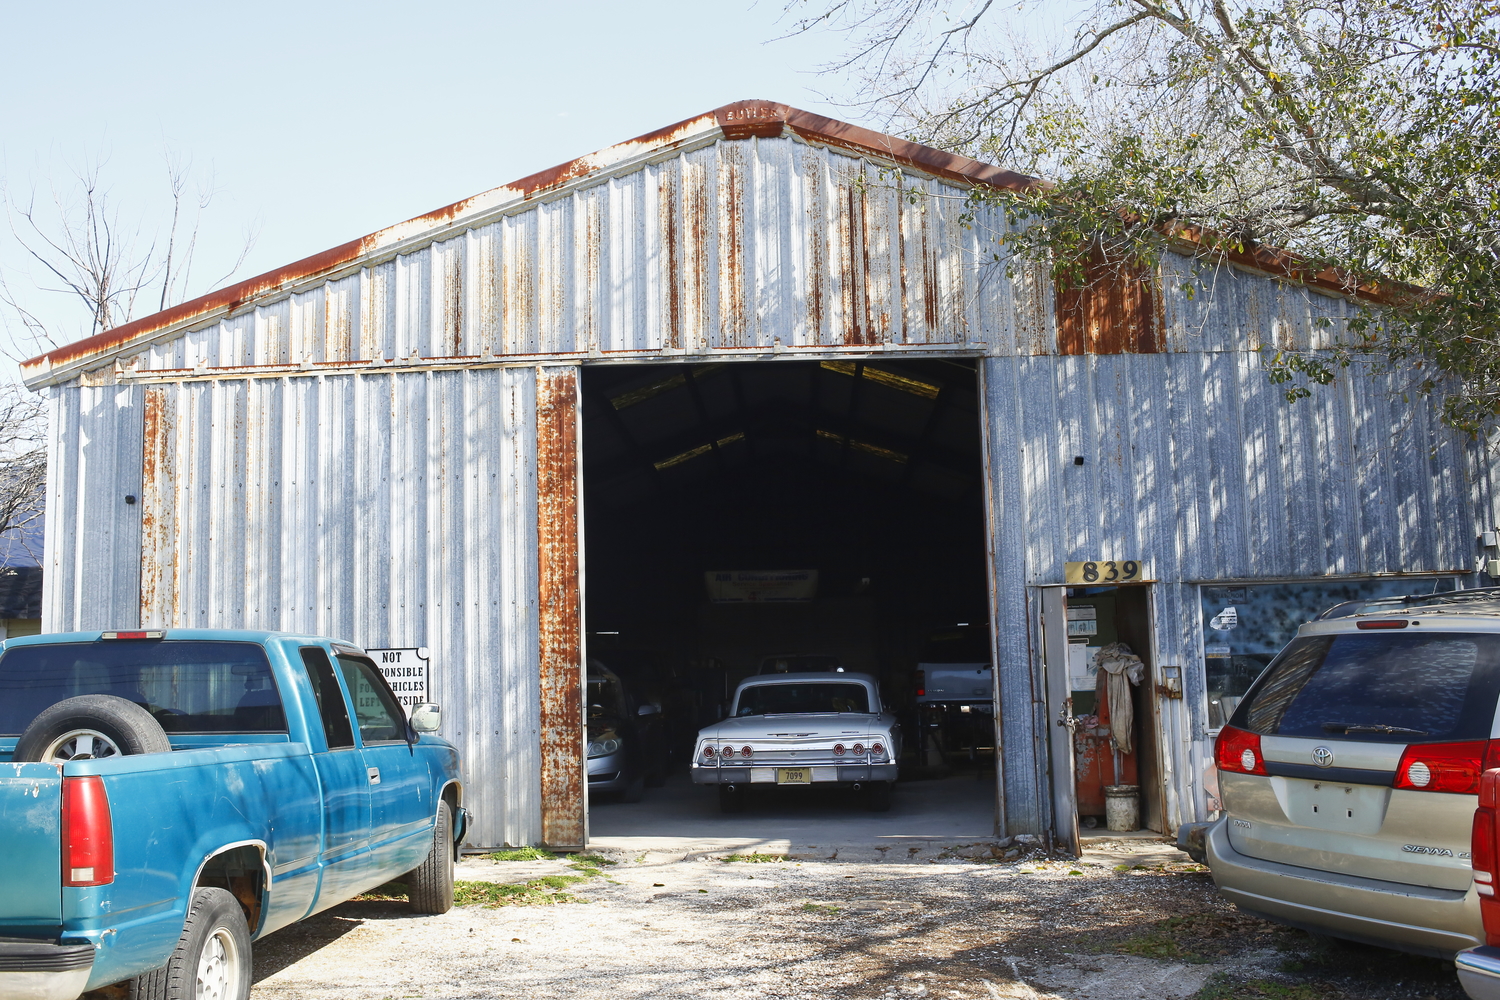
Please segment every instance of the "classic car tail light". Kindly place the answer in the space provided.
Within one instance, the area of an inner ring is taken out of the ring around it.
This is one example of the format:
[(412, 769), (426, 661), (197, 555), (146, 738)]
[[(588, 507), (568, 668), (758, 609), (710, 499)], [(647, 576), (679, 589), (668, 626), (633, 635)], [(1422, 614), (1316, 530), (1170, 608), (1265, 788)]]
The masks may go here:
[(752, 756), (753, 750), (751, 746), (744, 746), (741, 750), (742, 757), (748, 758)]
[(1216, 764), (1219, 770), (1240, 773), (1262, 775), (1268, 774), (1261, 750), (1261, 736), (1226, 725), (1221, 730), (1215, 745)]
[(872, 744), (870, 749), (872, 754), (877, 756), (885, 754), (885, 749), (882, 743), (877, 742)]
[(833, 751), (834, 755), (839, 756), (843, 756), (845, 753), (845, 746), (841, 743), (834, 744)]
[(64, 886), (95, 886), (114, 882), (112, 820), (106, 791), (101, 777), (97, 776), (63, 777), (61, 818), (62, 838), (62, 872)]
[(1478, 807), (1473, 818), (1471, 850), (1474, 875), (1487, 944), (1500, 947), (1500, 901), (1495, 894), (1495, 883), (1500, 863), (1497, 859), (1497, 823), (1500, 819), (1500, 768), (1486, 770), (1482, 775), (1479, 784)]
[(1475, 794), (1479, 791), (1481, 774), (1488, 768), (1500, 766), (1500, 740), (1479, 740), (1449, 743), (1412, 744), (1407, 746), (1398, 764), (1392, 786), (1398, 789), (1466, 794)]
[(925, 697), (925, 671), (921, 670), (915, 671), (916, 689), (916, 697)]
[(724, 746), (720, 748), (720, 754), (723, 759), (727, 760), (732, 759), (735, 755), (735, 748), (731, 746)]
[(711, 745), (706, 745), (703, 750), (705, 758), (713, 759), (715, 755), (715, 748)]
[(862, 743), (855, 743), (852, 749), (855, 756), (862, 756), (866, 750)]

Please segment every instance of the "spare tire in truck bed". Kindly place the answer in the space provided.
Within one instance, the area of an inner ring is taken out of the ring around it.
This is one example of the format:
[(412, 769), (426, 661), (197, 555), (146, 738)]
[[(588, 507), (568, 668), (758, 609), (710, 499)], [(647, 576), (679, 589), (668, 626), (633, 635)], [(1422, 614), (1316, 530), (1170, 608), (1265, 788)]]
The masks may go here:
[(93, 694), (74, 697), (54, 704), (39, 714), (21, 734), (12, 759), (17, 762), (62, 762), (72, 759), (90, 759), (171, 751), (171, 746), (161, 725), (145, 708), (118, 696)]

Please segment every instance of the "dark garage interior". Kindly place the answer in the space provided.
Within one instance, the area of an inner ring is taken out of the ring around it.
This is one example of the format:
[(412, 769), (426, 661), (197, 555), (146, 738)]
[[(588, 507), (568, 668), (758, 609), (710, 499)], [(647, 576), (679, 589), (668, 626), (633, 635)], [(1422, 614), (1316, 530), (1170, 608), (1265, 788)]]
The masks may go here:
[[(907, 735), (902, 779), (994, 772), (992, 704), (940, 744), (918, 738), (917, 666), (934, 638), (987, 635), (988, 599), (980, 417), (974, 364), (966, 360), (892, 360), (595, 366), (583, 369), (585, 614), (591, 670), (602, 663), (619, 675), (633, 702), (658, 705), (657, 731), (664, 765), (647, 767), (646, 784), (683, 783), (697, 730), (721, 719), (735, 685), (774, 657), (814, 657), (877, 676)], [(784, 571), (800, 581), (776, 596), (711, 583), (748, 572)], [(987, 784), (974, 783), (974, 794), (993, 795)]]

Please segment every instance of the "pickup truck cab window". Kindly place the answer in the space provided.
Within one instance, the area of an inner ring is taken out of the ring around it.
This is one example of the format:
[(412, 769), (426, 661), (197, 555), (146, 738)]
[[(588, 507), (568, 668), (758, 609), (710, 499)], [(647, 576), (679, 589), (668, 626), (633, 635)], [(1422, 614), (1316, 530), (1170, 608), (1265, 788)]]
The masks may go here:
[(356, 718), (362, 743), (406, 742), (406, 731), (404, 714), (384, 678), (370, 660), (341, 654), (337, 658), (339, 668), (354, 704)]
[(354, 741), (348, 711), (331, 663), (327, 654), (320, 646), (301, 647), (300, 653), (312, 685), (329, 750), (354, 747)]
[(0, 735), (18, 736), (45, 707), (75, 696), (99, 694), (117, 696), (143, 707), (154, 716), (167, 734), (287, 733), (282, 699), (262, 646), (254, 643), (222, 641), (104, 641), (17, 646), (0, 655)]

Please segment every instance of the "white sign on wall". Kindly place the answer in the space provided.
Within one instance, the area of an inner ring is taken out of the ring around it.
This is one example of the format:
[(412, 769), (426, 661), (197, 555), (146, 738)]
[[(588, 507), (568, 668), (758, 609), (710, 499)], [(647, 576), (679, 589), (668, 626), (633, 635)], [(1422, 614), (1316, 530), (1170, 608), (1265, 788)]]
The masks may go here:
[(366, 649), (369, 655), (387, 681), (398, 700), (409, 713), (413, 706), (430, 701), (430, 669), (429, 648), (425, 647)]

